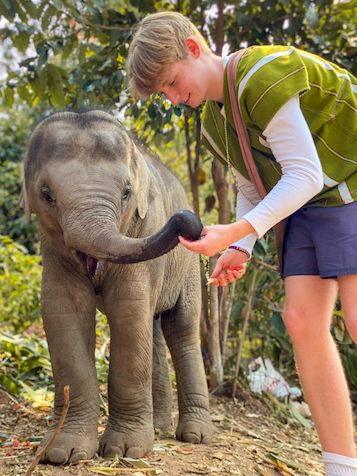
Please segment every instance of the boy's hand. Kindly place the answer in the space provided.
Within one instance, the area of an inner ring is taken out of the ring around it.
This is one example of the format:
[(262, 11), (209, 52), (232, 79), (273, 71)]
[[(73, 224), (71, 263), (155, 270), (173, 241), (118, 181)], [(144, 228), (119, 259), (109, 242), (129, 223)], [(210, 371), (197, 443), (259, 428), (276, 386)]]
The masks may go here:
[(224, 287), (230, 283), (234, 283), (238, 279), (244, 276), (247, 262), (247, 256), (245, 253), (238, 250), (230, 249), (222, 254), (218, 260), (215, 268), (212, 274), (207, 283), (208, 284), (212, 284), (217, 287), (220, 285)]
[(208, 256), (212, 256), (228, 247), (228, 246), (249, 234), (255, 232), (255, 231), (248, 221), (243, 218), (235, 223), (224, 225), (216, 225), (204, 227), (201, 233), (201, 238), (196, 241), (191, 241), (179, 236), (180, 243), (191, 251)]

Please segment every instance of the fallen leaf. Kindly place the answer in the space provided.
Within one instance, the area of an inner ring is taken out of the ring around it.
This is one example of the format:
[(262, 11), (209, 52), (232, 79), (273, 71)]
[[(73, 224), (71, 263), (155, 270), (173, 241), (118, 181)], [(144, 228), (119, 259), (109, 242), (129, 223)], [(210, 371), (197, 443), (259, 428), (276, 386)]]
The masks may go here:
[(193, 452), (193, 450), (191, 449), (177, 449), (176, 452), (182, 454), (192, 454)]
[(92, 468), (88, 468), (89, 470), (98, 474), (107, 475), (118, 475), (122, 472), (129, 472), (138, 475), (142, 475), (143, 473), (148, 474), (151, 476), (155, 476), (156, 474), (156, 470), (152, 468), (144, 468), (139, 471), (135, 468), (119, 468), (99, 467), (96, 467)]
[(219, 452), (212, 454), (212, 458), (214, 458), (222, 461), (224, 459), (224, 455), (220, 452)]
[(269, 476), (268, 472), (265, 469), (261, 468), (257, 465), (253, 467), (255, 468), (254, 469), (260, 474), (264, 476)]
[(290, 412), (294, 419), (298, 420), (303, 427), (311, 429), (312, 427), (312, 425), (310, 421), (303, 417), (293, 403), (293, 402), (290, 401), (289, 404), (289, 408)]
[(211, 415), (211, 418), (213, 422), (224, 421), (225, 419), (226, 418), (222, 415)]
[(278, 460), (277, 459), (277, 464), (278, 468), (290, 475), (294, 476), (294, 473), (288, 469), (288, 468), (285, 464)]

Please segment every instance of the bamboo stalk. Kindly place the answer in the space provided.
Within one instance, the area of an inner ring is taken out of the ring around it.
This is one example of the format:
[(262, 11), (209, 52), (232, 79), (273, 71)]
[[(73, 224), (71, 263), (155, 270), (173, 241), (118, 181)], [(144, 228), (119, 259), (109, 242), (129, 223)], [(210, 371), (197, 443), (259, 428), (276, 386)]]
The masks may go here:
[(244, 340), (249, 318), (251, 311), (252, 305), (252, 301), (255, 289), (255, 283), (258, 271), (259, 271), (259, 265), (254, 271), (254, 272), (250, 289), (248, 299), (247, 312), (244, 321), (242, 331), (242, 335), (240, 341), (237, 355), (235, 372), (232, 393), (232, 398), (234, 399), (236, 394), (237, 384), (238, 375), (240, 366)]

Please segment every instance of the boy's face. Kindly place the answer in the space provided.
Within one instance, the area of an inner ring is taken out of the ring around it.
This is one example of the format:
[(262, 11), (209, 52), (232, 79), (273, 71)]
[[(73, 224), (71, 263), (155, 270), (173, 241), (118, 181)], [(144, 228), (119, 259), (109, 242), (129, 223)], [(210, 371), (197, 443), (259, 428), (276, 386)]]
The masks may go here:
[(201, 53), (197, 44), (197, 49), (194, 44), (188, 47), (188, 56), (184, 59), (175, 61), (172, 65), (167, 80), (162, 86), (160, 90), (173, 105), (180, 103), (190, 106), (194, 108), (199, 106), (206, 98), (207, 79), (203, 73), (203, 65)]

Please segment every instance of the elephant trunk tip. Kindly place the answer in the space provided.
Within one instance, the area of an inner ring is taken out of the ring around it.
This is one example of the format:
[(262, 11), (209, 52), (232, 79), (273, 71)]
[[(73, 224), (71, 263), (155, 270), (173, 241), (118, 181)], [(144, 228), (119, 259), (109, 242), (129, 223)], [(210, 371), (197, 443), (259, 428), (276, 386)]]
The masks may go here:
[(192, 212), (188, 210), (182, 210), (175, 213), (170, 219), (168, 223), (168, 227), (172, 228), (173, 233), (176, 237), (181, 236), (185, 238), (193, 241), (198, 240), (202, 232), (203, 226), (199, 218)]
[(142, 250), (143, 251), (135, 256), (131, 255), (123, 255), (116, 261), (125, 264), (143, 261), (156, 258), (169, 252), (179, 244), (178, 236), (182, 236), (191, 240), (195, 240), (199, 239), (203, 227), (201, 222), (197, 216), (192, 212), (188, 210), (181, 210), (172, 215), (163, 228), (147, 239), (147, 243)]

